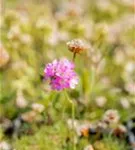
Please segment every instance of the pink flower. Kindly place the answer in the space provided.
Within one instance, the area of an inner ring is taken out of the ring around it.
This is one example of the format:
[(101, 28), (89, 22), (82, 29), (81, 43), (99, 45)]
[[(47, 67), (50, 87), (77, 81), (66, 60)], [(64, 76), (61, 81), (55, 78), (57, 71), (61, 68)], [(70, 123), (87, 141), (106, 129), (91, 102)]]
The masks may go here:
[(72, 88), (73, 90), (78, 83), (78, 77), (74, 70), (74, 64), (68, 60), (64, 58), (64, 59), (59, 60), (55, 60), (51, 63), (47, 64), (44, 70), (45, 78), (46, 79), (50, 79), (50, 84), (52, 89), (55, 90), (62, 90), (68, 88)]

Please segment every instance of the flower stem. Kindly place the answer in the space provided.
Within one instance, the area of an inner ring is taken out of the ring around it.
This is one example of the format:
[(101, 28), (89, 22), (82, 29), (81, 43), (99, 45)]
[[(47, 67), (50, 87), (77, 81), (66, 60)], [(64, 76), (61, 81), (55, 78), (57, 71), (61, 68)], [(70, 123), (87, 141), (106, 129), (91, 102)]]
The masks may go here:
[(90, 92), (89, 97), (90, 95), (90, 102), (92, 99), (93, 89), (95, 82), (95, 68), (93, 66), (91, 69), (91, 79)]
[[(74, 121), (75, 121), (75, 107), (73, 101), (72, 101), (72, 127), (74, 131), (75, 128), (74, 126)], [(75, 146), (75, 136), (73, 135), (73, 150), (76, 150), (76, 146)], [(74, 133), (73, 133), (74, 134)]]
[(69, 97), (66, 91), (64, 91), (65, 95), (65, 96), (69, 102), (72, 106), (72, 124), (73, 134), (72, 138), (73, 144), (73, 150), (76, 150), (75, 141), (74, 131), (75, 127), (74, 128), (75, 115), (75, 107), (74, 103)]
[(75, 51), (73, 54), (73, 63), (75, 61), (76, 53)]
[(91, 92), (90, 92), (92, 95), (92, 92), (95, 80), (95, 68), (93, 66), (91, 69), (92, 74), (91, 77), (91, 87), (90, 88)]

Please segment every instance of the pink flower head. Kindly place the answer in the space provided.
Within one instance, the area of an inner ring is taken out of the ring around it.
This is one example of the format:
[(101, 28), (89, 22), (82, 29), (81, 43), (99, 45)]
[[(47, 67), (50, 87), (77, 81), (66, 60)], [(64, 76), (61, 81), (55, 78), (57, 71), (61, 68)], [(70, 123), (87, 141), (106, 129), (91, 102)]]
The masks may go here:
[(78, 83), (78, 77), (74, 70), (74, 64), (68, 60), (64, 58), (64, 59), (59, 60), (55, 60), (51, 63), (47, 64), (44, 70), (45, 78), (46, 79), (50, 79), (50, 84), (52, 89), (57, 90), (62, 90), (68, 88), (72, 88), (73, 90)]

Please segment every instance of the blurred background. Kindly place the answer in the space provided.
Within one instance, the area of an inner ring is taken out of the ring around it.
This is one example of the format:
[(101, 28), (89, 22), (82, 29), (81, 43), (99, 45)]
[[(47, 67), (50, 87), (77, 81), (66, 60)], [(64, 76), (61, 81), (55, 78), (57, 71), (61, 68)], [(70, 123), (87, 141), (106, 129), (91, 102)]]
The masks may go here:
[[(72, 150), (67, 122), (71, 116), (71, 107), (62, 92), (51, 91), (49, 85), (44, 79), (44, 66), (55, 59), (65, 57), (72, 61), (72, 53), (69, 51), (66, 43), (74, 39), (80, 39), (86, 42), (89, 47), (86, 51), (77, 55), (75, 62), (76, 67), (76, 71), (79, 76), (79, 84), (75, 90), (69, 90), (68, 94), (75, 104), (75, 117), (78, 122), (94, 122), (99, 121), (107, 110), (112, 109), (117, 110), (120, 117), (120, 123), (126, 122), (135, 117), (135, 0), (57, 0), (1, 0), (0, 32), (1, 39), (0, 42), (0, 149), (5, 150), (19, 150)], [(129, 150), (129, 144), (127, 144), (125, 139), (119, 141), (117, 138), (112, 137), (108, 138), (103, 138), (98, 144), (96, 138), (85, 138), (81, 140), (76, 135), (77, 146), (77, 150), (83, 150), (89, 143), (96, 143), (93, 150)], [(121, 141), (121, 145), (117, 144)]]

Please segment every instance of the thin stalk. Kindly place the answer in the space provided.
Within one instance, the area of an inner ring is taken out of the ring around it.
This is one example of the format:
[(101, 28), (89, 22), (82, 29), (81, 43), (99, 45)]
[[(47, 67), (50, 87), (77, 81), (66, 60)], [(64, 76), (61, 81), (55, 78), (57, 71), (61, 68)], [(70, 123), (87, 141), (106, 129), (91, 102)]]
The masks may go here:
[(92, 98), (93, 86), (94, 88), (95, 80), (95, 68), (93, 66), (91, 70), (93, 70), (90, 72), (92, 72), (91, 76), (91, 80), (90, 93), (90, 98)]
[(72, 139), (73, 137), (72, 141), (73, 139), (73, 150), (76, 150), (75, 139), (74, 132), (75, 126), (74, 128), (75, 115), (75, 107), (74, 103), (69, 97), (66, 91), (64, 91), (65, 95), (65, 96), (69, 102), (72, 106), (72, 123), (73, 135)]
[[(72, 125), (73, 131), (75, 129), (74, 125), (75, 117), (75, 107), (73, 101), (72, 103)], [(75, 141), (74, 134), (73, 137), (73, 150), (76, 150)]]
[(76, 52), (74, 52), (73, 55), (73, 63), (75, 60), (76, 56)]

